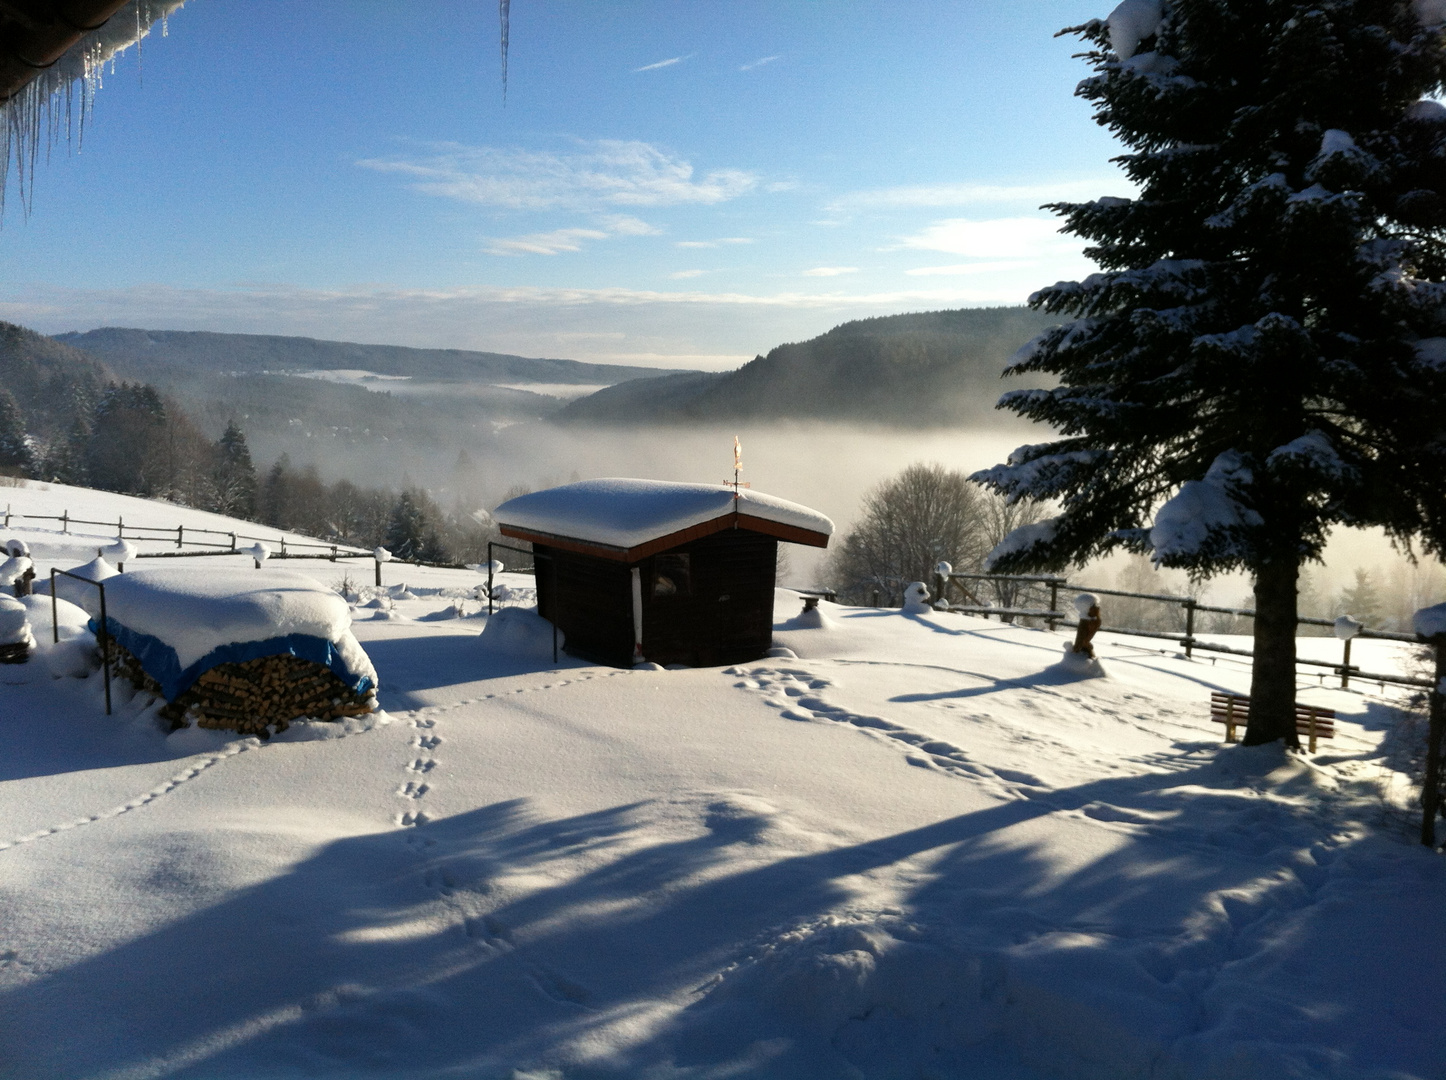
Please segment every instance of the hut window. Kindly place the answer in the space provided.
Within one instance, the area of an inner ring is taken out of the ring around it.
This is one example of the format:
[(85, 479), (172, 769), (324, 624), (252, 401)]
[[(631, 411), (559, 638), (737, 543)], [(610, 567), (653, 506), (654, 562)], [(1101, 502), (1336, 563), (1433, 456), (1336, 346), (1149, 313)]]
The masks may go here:
[(653, 570), (653, 583), (652, 594), (654, 598), (691, 596), (690, 554), (665, 554), (655, 556)]

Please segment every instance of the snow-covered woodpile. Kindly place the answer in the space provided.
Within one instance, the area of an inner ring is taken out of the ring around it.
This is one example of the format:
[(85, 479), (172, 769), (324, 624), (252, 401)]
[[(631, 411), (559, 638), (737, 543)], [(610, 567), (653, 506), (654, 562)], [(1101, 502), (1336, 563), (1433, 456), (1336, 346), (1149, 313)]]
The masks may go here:
[[(247, 661), (221, 664), (202, 673), (192, 685), (160, 709), (160, 715), (178, 728), (190, 725), (268, 737), (289, 727), (292, 720), (302, 717), (329, 721), (372, 712), (376, 701), (369, 691), (362, 694), (323, 665), (288, 654), (278, 654)], [(146, 672), (140, 660), (122, 646), (112, 645), (115, 672), (140, 688), (162, 695), (160, 684)]]
[[(200, 570), (163, 568), (106, 577), (107, 623), (118, 674), (167, 700), (161, 714), (178, 727), (190, 724), (265, 736), (299, 718), (331, 720), (370, 712), (375, 706), (376, 671), (350, 631), (349, 609), (340, 596), (301, 574), (237, 569)], [(87, 609), (98, 620), (97, 599), (87, 597)]]

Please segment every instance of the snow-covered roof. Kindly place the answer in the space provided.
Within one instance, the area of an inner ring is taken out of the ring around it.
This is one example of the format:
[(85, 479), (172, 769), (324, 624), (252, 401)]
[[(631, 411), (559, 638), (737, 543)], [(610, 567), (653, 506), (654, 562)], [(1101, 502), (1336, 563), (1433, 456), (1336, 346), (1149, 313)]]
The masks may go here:
[(741, 528), (764, 532), (782, 539), (823, 547), (834, 529), (830, 518), (805, 506), (745, 488), (735, 491), (731, 485), (685, 483), (636, 479), (611, 478), (582, 481), (517, 497), (500, 505), (493, 514), (505, 535), (528, 539), (560, 538), (579, 542), (609, 557), (635, 559), (695, 537), (677, 535), (710, 524), (699, 536), (737, 524)]
[[(261, 573), (249, 567), (204, 569), (164, 568), (133, 571), (105, 578), (107, 616), (131, 630), (157, 638), (173, 648), (183, 669), (223, 645), (301, 634), (333, 642), (351, 634), (349, 605), (337, 594), (300, 573), (272, 571)], [(95, 610), (99, 606), (92, 598), (86, 608)]]

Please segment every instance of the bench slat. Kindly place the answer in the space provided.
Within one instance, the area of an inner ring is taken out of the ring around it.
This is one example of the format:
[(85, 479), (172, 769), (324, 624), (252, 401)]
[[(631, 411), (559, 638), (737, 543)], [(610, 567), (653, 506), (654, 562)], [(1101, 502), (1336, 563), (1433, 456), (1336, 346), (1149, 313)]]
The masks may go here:
[[(1335, 710), (1327, 708), (1305, 705), (1297, 703), (1295, 707), (1296, 734), (1310, 736), (1310, 752), (1314, 751), (1317, 738), (1335, 738)], [(1211, 695), (1211, 720), (1227, 725), (1226, 742), (1234, 742), (1235, 728), (1246, 724), (1250, 702), (1249, 697), (1213, 691)]]

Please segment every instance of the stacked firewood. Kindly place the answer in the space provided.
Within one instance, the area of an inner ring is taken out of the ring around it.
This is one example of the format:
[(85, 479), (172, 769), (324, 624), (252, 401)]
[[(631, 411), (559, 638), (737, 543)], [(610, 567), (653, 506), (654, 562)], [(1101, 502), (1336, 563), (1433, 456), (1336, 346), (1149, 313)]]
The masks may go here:
[[(287, 729), (291, 720), (302, 718), (332, 720), (369, 713), (375, 708), (375, 698), (358, 694), (324, 666), (283, 653), (238, 663), (224, 663), (205, 672), (186, 690), (160, 709), (160, 715), (178, 728), (194, 723), (199, 727), (229, 730), (264, 738)], [(112, 643), (116, 671), (138, 687), (160, 695), (160, 685), (144, 672), (134, 655)]]

